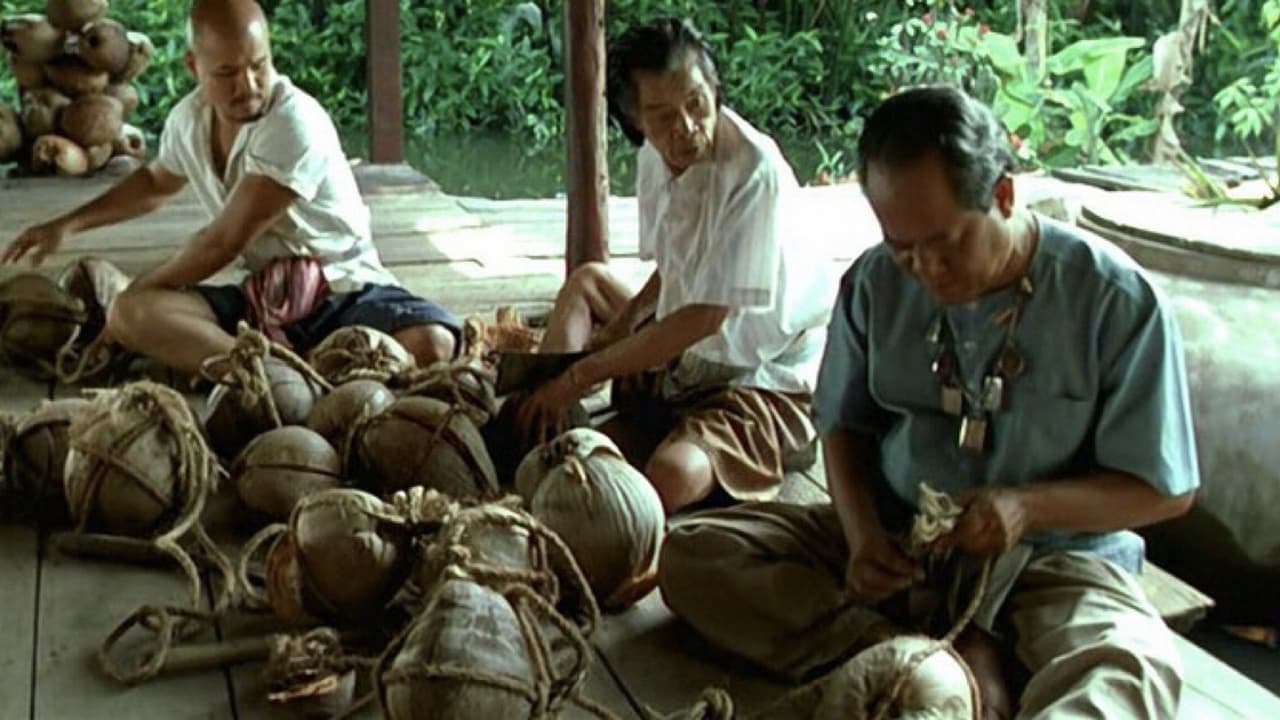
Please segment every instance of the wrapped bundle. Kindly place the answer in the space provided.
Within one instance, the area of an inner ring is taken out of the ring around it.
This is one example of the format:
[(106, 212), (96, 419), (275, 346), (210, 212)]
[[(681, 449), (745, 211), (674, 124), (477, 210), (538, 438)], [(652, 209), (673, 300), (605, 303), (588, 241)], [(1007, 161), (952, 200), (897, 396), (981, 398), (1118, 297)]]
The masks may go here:
[(237, 458), (230, 471), (239, 496), (246, 507), (275, 521), (286, 521), (299, 501), (321, 491), (340, 487), (342, 483), (341, 460), (336, 450), (319, 434), (304, 427), (288, 426), (267, 432), (254, 439)]
[(240, 570), (242, 586), (253, 596), (247, 566), (259, 547), (271, 541), (266, 557), (265, 596), (257, 596), (257, 602), (270, 609), (278, 618), (297, 624), (314, 623), (317, 619), (344, 624), (374, 624), (404, 584), (412, 568), (412, 538), (394, 508), (373, 495), (352, 489), (324, 490), (299, 500), (287, 524), (266, 528), (247, 543)]
[(354, 429), (361, 427), (392, 404), (396, 398), (386, 386), (374, 380), (353, 380), (337, 386), (330, 392), (316, 402), (307, 420), (307, 426), (321, 435), (339, 452), (342, 459), (348, 457)]
[(85, 319), (66, 346), (60, 351), (57, 360), (57, 371), (61, 382), (72, 384), (95, 377), (109, 368), (118, 356), (116, 349), (101, 342), (101, 335), (107, 321), (107, 312), (117, 296), (129, 286), (130, 278), (108, 261), (97, 258), (84, 258), (67, 266), (57, 279), (57, 284), (70, 295), (84, 304)]
[(329, 384), (293, 352), (270, 341), (262, 334), (241, 323), (235, 347), (229, 354), (208, 359), (200, 371), (203, 377), (220, 385), (210, 397), (210, 408), (206, 423), (206, 432), (215, 451), (223, 458), (234, 458), (255, 437), (274, 428), (305, 423), (315, 404), (330, 388)]
[(453, 571), (452, 576), (434, 589), (423, 613), (385, 651), (374, 674), (384, 717), (392, 720), (559, 717), (574, 702), (600, 710), (578, 695), (590, 664), (591, 651), (585, 639), (533, 591), (516, 583), (497, 590), (467, 577), (460, 571)]
[(656, 585), (656, 562), (665, 527), (665, 513), (659, 497), (645, 476), (631, 466), (610, 438), (591, 428), (576, 428), (529, 452), (516, 471), (516, 489), (527, 501), (531, 514), (560, 536), (574, 554), (601, 606), (608, 610), (624, 609), (646, 595)]
[(393, 377), (411, 370), (415, 367), (415, 360), (399, 342), (390, 336), (375, 329), (363, 326), (347, 326), (339, 329), (330, 335), (310, 352), (308, 359), (317, 372), (331, 383), (337, 385), (356, 379), (371, 379), (385, 383)]
[(788, 694), (756, 715), (759, 719), (786, 718), (854, 719), (897, 718), (904, 720), (978, 720), (983, 717), (978, 686), (967, 664), (949, 644), (925, 636), (899, 636), (870, 647), (827, 675)]
[[(215, 489), (219, 471), (216, 459), (208, 449), (185, 399), (173, 389), (148, 382), (139, 382), (101, 393), (71, 422), (64, 480), (67, 501), (73, 521), (80, 530), (151, 539), (159, 549), (173, 556), (188, 573), (194, 604), (203, 606), (199, 573), (177, 540), (192, 531), (204, 554), (213, 558), (228, 580), (231, 572), (217, 547), (211, 542), (197, 521), (209, 493)], [(217, 604), (226, 604), (225, 594)]]
[(25, 273), (13, 277), (0, 285), (0, 355), (21, 371), (40, 379), (56, 378), (56, 362), (60, 352), (76, 337), (79, 328), (86, 320), (86, 310), (83, 302), (72, 296), (47, 277), (33, 273)]
[(397, 380), (405, 388), (399, 392), (401, 396), (415, 396), (428, 397), (462, 407), (477, 428), (483, 428), (496, 414), (495, 375), (475, 359), (464, 359), (454, 362), (438, 362), (425, 369), (404, 375)]
[(74, 418), (88, 407), (88, 401), (76, 398), (43, 402), (30, 413), (15, 420), (4, 448), (3, 461), (3, 473), (19, 503), (29, 506), (41, 521), (63, 523), (69, 516), (63, 484), (64, 468), (69, 449), (69, 428)]
[(403, 397), (359, 428), (351, 445), (355, 456), (349, 459), (348, 468), (356, 467), (351, 461), (357, 461), (360, 475), (370, 477), (384, 494), (418, 486), (435, 489), (455, 498), (494, 496), (498, 490), (494, 467), (478, 431), (462, 409), (430, 398)]

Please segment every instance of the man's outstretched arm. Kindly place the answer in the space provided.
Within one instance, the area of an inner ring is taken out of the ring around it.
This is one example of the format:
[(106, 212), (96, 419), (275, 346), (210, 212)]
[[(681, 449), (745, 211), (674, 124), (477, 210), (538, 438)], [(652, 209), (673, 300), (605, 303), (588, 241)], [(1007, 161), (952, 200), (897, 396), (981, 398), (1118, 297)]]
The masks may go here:
[(171, 173), (152, 163), (139, 169), (100, 196), (80, 207), (50, 221), (27, 229), (6, 248), (0, 262), (7, 263), (17, 262), (29, 255), (33, 265), (38, 265), (50, 255), (58, 251), (65, 239), (78, 232), (122, 222), (145, 215), (159, 208), (186, 185), (185, 178)]
[(164, 288), (176, 289), (193, 285), (208, 278), (232, 262), (242, 251), (282, 217), (298, 196), (293, 191), (264, 176), (250, 175), (239, 183), (221, 214), (213, 223), (194, 235), (174, 257), (158, 267), (143, 274), (135, 280), (129, 289)]

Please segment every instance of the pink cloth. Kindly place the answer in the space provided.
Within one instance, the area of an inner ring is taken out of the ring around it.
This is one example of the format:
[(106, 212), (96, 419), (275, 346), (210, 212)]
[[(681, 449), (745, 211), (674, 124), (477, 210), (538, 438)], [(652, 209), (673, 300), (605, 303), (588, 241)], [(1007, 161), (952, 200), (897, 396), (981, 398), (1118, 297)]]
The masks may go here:
[(276, 342), (289, 346), (284, 330), (285, 326), (311, 315), (330, 292), (321, 263), (314, 257), (288, 257), (275, 260), (265, 268), (246, 279), (242, 287), (248, 307), (247, 318), (249, 324)]

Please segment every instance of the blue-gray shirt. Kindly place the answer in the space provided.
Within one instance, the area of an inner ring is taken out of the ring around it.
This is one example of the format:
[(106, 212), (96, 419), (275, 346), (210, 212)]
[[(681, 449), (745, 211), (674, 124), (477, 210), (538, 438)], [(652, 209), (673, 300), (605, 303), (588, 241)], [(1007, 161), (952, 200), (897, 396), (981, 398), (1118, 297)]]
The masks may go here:
[[(995, 292), (966, 305), (943, 308), (895, 262), (885, 244), (866, 251), (845, 274), (832, 319), (814, 401), (817, 428), (823, 435), (838, 427), (871, 435), (879, 444), (882, 475), (897, 495), (915, 507), (920, 482), (951, 493), (970, 487), (1037, 482), (1107, 470), (1135, 475), (1170, 497), (1190, 492), (1199, 484), (1190, 406), (1180, 333), (1167, 301), (1132, 260), (1115, 248), (1075, 228), (1037, 217), (1041, 235), (1028, 272), (1035, 292), (1026, 302), (1015, 338), (1026, 360), (1026, 372), (1006, 385), (1004, 409), (992, 415), (984, 454), (976, 455), (957, 447), (960, 418), (942, 412), (939, 382), (931, 371), (933, 353), (926, 334), (940, 311), (951, 330), (962, 381), (975, 397), (1004, 340), (1006, 328), (994, 319), (1016, 302), (1016, 288)], [(1135, 572), (1140, 566), (1144, 546), (1136, 533), (1038, 534), (1025, 539), (1039, 550), (1082, 550), (1097, 553)]]

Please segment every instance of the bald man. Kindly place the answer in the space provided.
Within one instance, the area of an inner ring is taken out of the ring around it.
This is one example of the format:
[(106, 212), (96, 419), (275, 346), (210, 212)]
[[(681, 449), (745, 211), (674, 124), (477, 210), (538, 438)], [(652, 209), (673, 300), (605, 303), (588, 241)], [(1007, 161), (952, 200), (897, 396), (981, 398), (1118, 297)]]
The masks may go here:
[[(3, 262), (16, 262), (27, 256), (37, 265), (75, 233), (122, 222), (151, 213), (188, 186), (209, 215), (209, 223), (194, 233), (171, 259), (139, 276), (110, 308), (107, 332), (111, 340), (181, 371), (196, 373), (205, 359), (230, 350), (238, 321), (245, 320), (274, 338), (304, 352), (340, 326), (361, 324), (392, 334), (423, 364), (453, 357), (459, 336), (457, 319), (434, 303), (407, 293), (383, 265), (371, 238), (370, 218), (330, 117), (317, 101), (274, 70), (267, 22), (259, 5), (251, 0), (196, 0), (189, 20), (186, 65), (199, 86), (170, 111), (155, 159), (88, 204), (22, 233), (3, 253)], [(242, 286), (215, 286), (199, 284), (237, 260), (250, 272)]]

